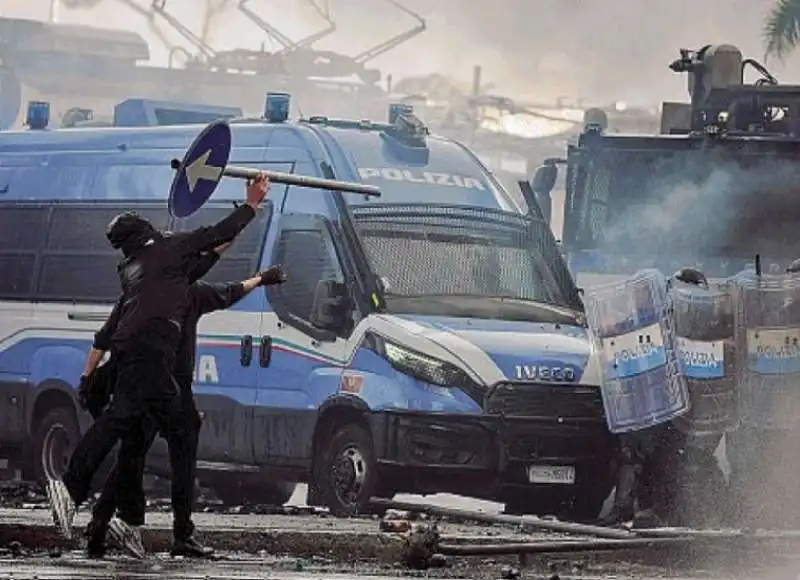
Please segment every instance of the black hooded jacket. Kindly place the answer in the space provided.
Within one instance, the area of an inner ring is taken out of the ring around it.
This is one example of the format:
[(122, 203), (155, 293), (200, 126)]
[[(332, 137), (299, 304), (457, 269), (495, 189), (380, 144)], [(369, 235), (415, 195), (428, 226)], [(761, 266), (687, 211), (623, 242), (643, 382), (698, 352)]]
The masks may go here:
[[(188, 302), (186, 318), (182, 322), (182, 334), (174, 369), (174, 375), (181, 387), (190, 390), (194, 371), (197, 336), (197, 326), (200, 319), (204, 314), (229, 308), (245, 296), (243, 283), (210, 284), (196, 281), (204, 276), (219, 261), (219, 255), (214, 252), (209, 252), (196, 257), (190, 270), (189, 279), (191, 283), (188, 294)], [(118, 325), (123, 301), (121, 296), (101, 329), (95, 334), (93, 348), (104, 351), (111, 349), (113, 336)], [(95, 375), (101, 376), (100, 383), (107, 373), (98, 372), (105, 367), (100, 367), (90, 376), (93, 380)], [(105, 399), (100, 408), (107, 402), (108, 394), (99, 392), (103, 389), (95, 389), (99, 396), (104, 395)]]
[(234, 239), (255, 216), (255, 209), (243, 204), (215, 226), (199, 228), (190, 232), (174, 234), (168, 237), (153, 229), (145, 229), (125, 239), (120, 248), (125, 256), (118, 268), (123, 294), (120, 304), (116, 329), (111, 339), (112, 350), (119, 353), (138, 346), (161, 350), (171, 357), (175, 355), (181, 333), (182, 320), (186, 319), (191, 269), (195, 266), (197, 255)]

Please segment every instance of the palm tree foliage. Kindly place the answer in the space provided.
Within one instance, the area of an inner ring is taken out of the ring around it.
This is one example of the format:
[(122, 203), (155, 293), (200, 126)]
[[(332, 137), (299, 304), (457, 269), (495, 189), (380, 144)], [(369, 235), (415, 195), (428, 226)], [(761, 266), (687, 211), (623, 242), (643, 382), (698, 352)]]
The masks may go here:
[(800, 41), (800, 0), (778, 0), (767, 16), (763, 31), (766, 52), (766, 56), (775, 56), (780, 59), (785, 58), (797, 45)]

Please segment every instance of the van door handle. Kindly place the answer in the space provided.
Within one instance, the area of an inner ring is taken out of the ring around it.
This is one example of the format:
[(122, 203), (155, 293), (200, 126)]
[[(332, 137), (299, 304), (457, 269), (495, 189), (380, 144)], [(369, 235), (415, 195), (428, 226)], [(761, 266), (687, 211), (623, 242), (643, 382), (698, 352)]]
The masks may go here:
[(67, 315), (68, 320), (80, 321), (99, 322), (105, 322), (108, 318), (109, 315), (105, 313), (91, 312), (68, 312)]
[(245, 335), (241, 337), (240, 352), (240, 362), (241, 366), (247, 367), (251, 365), (253, 352), (253, 337), (250, 335)]
[(261, 337), (260, 344), (259, 364), (263, 369), (269, 366), (271, 361), (272, 347), (272, 340), (271, 336), (265, 335)]

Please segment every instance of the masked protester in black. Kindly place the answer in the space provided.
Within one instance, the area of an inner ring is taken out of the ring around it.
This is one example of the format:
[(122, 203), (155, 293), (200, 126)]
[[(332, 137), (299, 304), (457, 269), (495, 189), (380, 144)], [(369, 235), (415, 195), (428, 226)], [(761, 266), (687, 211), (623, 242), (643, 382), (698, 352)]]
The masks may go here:
[[(94, 508), (92, 520), (87, 528), (89, 556), (97, 558), (105, 555), (107, 531), (113, 541), (129, 550), (134, 556), (144, 557), (144, 550), (138, 528), (145, 522), (145, 496), (141, 485), (146, 454), (158, 433), (150, 429), (144, 445), (134, 439), (123, 439), (116, 467), (107, 480), (102, 494)], [(192, 384), (196, 347), (196, 331), (200, 318), (205, 314), (229, 308), (258, 286), (283, 283), (284, 277), (281, 266), (273, 266), (256, 276), (238, 283), (218, 284), (194, 283), (189, 289), (189, 309), (183, 328), (183, 335), (174, 373), (181, 392), (184, 414), (189, 427), (188, 434), (192, 468), (196, 465), (196, 454), (201, 421), (192, 396)], [(213, 552), (203, 546), (191, 534), (184, 539), (176, 538), (172, 554), (203, 558)], [(189, 278), (195, 280), (203, 276), (215, 265), (225, 247), (219, 247), (214, 252), (198, 257), (197, 267)], [(94, 348), (102, 353), (107, 347), (115, 319), (113, 312), (104, 326), (96, 335)], [(191, 514), (192, 504), (184, 506), (172, 506), (178, 519), (181, 508)], [(119, 517), (111, 518), (119, 508)], [(193, 469), (191, 481), (195, 481)]]
[[(146, 424), (150, 423), (167, 439), (172, 477), (172, 505), (190, 505), (193, 492), (191, 450), (188, 445), (187, 429), (178, 387), (172, 373), (188, 308), (189, 271), (197, 254), (233, 240), (255, 216), (255, 211), (266, 195), (268, 181), (263, 177), (248, 185), (246, 202), (215, 226), (200, 228), (190, 232), (165, 236), (142, 217), (130, 212), (116, 216), (108, 226), (107, 236), (112, 246), (122, 251), (124, 257), (118, 268), (123, 294), (118, 323), (111, 340), (111, 350), (117, 367), (113, 401), (86, 433), (76, 448), (62, 480), (49, 480), (47, 490), (55, 523), (67, 538), (72, 538), (72, 524), (76, 510), (88, 497), (92, 478), (106, 456), (123, 436), (146, 433)], [(184, 539), (191, 535), (191, 520), (174, 520), (173, 536)]]

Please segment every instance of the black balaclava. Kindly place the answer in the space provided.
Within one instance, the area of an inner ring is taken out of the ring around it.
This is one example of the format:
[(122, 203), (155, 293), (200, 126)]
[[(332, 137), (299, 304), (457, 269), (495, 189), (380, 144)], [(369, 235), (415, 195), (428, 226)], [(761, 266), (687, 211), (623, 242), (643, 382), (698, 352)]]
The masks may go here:
[(121, 250), (125, 258), (130, 257), (145, 246), (146, 242), (160, 236), (158, 232), (147, 219), (134, 212), (124, 212), (114, 217), (108, 225), (106, 231), (106, 236), (113, 248)]

